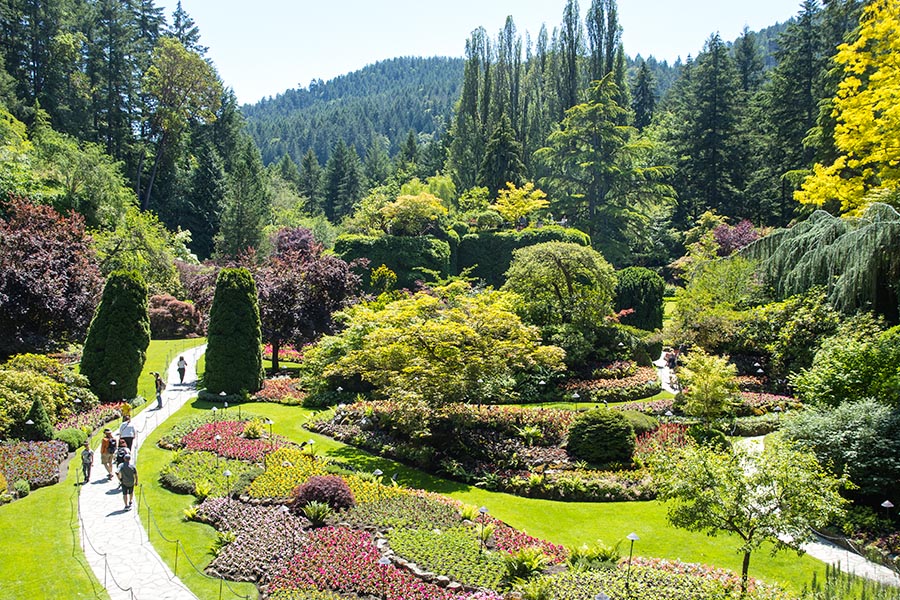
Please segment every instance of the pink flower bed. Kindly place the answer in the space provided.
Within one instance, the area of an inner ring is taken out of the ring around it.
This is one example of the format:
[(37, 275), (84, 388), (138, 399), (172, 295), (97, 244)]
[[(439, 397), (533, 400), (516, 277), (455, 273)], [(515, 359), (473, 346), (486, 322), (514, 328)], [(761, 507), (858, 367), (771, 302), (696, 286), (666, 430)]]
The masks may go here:
[(124, 403), (113, 403), (109, 404), (103, 404), (86, 411), (77, 413), (64, 420), (59, 421), (55, 426), (56, 431), (71, 428), (77, 428), (79, 429), (89, 427), (92, 431), (106, 423), (115, 420), (121, 416), (121, 408)]
[[(564, 562), (568, 554), (564, 547), (529, 535), (512, 527), (497, 519), (488, 515), (486, 518), (488, 523), (494, 524), (495, 528), (493, 535), (495, 546), (497, 550), (512, 554), (524, 548), (535, 547), (540, 548), (550, 559), (550, 564), (558, 564)], [(481, 523), (481, 517), (476, 522)]]
[(257, 401), (270, 402), (285, 402), (285, 400), (291, 400), (293, 404), (299, 403), (307, 396), (306, 392), (300, 389), (300, 379), (284, 377), (279, 377), (264, 380), (262, 389), (253, 395), (253, 399)]
[[(266, 454), (287, 444), (282, 438), (268, 439), (249, 439), (242, 437), (245, 425), (244, 421), (215, 421), (202, 425), (182, 438), (185, 449), (192, 451), (206, 451), (217, 453), (223, 457), (254, 462), (261, 462)], [(220, 435), (220, 440), (215, 440), (216, 435)]]
[[(284, 345), (279, 348), (279, 361), (298, 363), (302, 362), (303, 354), (290, 345)], [(271, 344), (265, 344), (263, 350), (263, 358), (267, 360), (271, 360), (273, 355), (273, 348)]]
[(291, 560), (288, 566), (276, 575), (268, 587), (268, 594), (286, 590), (330, 590), (341, 593), (380, 596), (384, 593), (389, 598), (409, 600), (461, 600), (469, 595), (456, 595), (445, 589), (422, 581), (410, 573), (398, 569), (392, 565), (381, 566), (378, 562), (381, 556), (369, 533), (338, 527), (328, 527), (313, 531), (308, 537), (308, 541)]
[(651, 415), (660, 416), (664, 415), (668, 411), (673, 411), (674, 399), (661, 399), (659, 400), (640, 402), (630, 402), (626, 404), (615, 406), (619, 410), (630, 410), (640, 412)]
[(60, 441), (50, 441), (48, 442), (23, 442), (12, 444), (0, 444), (0, 468), (10, 486), (16, 481), (22, 479), (28, 481), (32, 488), (55, 484), (59, 481), (60, 473), (59, 465), (68, 455), (67, 445)]
[(646, 459), (652, 455), (661, 453), (665, 454), (673, 450), (683, 447), (689, 443), (689, 439), (686, 434), (687, 426), (682, 424), (674, 423), (662, 423), (656, 430), (638, 436), (635, 447), (634, 456), (639, 459)]
[[(739, 590), (741, 583), (740, 575), (729, 570), (696, 563), (684, 563), (679, 561), (666, 559), (639, 557), (635, 556), (631, 560), (632, 567), (645, 567), (678, 575), (683, 575), (709, 581), (715, 581), (723, 585), (726, 589)], [(771, 590), (773, 594), (769, 597), (775, 598), (777, 589), (755, 579), (749, 578), (748, 583), (748, 592), (763, 590)], [(622, 558), (619, 562), (620, 567), (627, 565), (628, 558)]]

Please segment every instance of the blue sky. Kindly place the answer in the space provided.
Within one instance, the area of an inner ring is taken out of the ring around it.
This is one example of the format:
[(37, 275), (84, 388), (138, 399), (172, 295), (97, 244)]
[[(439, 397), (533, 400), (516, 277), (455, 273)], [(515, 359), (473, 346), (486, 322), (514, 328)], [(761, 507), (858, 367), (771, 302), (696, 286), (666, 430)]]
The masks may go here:
[[(481, 25), (494, 37), (508, 15), (512, 15), (523, 38), (527, 30), (535, 39), (543, 22), (550, 31), (561, 22), (565, 0), (453, 0), (438, 2), (430, 0), (253, 0), (182, 0), (182, 5), (200, 27), (203, 42), (226, 84), (234, 89), (242, 104), (277, 94), (289, 88), (307, 85), (313, 78), (327, 80), (380, 60), (402, 56), (462, 56), (467, 35)], [(711, 33), (718, 31), (726, 41), (736, 38), (745, 25), (754, 30), (789, 19), (799, 10), (799, 0), (756, 0), (749, 2), (730, 0), (619, 0), (618, 4), (626, 53), (670, 60), (697, 53)], [(177, 0), (159, 0), (169, 20)], [(580, 0), (583, 13), (591, 0)]]

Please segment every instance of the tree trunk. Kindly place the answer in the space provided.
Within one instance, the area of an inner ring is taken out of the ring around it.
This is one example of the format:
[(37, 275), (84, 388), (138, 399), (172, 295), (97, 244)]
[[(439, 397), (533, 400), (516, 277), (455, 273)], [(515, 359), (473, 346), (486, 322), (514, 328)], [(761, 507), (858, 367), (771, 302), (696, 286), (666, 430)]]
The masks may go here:
[(273, 374), (277, 372), (280, 366), (279, 361), (280, 339), (275, 339), (272, 343), (272, 370)]
[(166, 140), (166, 135), (164, 132), (159, 143), (147, 187), (146, 193), (141, 204), (141, 210), (148, 210), (153, 187), (159, 164)]
[(742, 565), (741, 594), (742, 599), (746, 595), (748, 586), (748, 579), (749, 567), (751, 554), (749, 551), (744, 553)]

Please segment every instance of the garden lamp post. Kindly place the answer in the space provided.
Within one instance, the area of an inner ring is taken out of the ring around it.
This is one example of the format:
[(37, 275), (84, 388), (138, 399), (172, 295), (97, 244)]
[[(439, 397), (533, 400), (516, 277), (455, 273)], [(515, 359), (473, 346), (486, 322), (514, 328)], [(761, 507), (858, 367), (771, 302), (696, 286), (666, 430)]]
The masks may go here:
[(314, 455), (313, 445), (315, 444), (315, 440), (310, 438), (307, 442), (311, 456), (315, 456)]
[(779, 406), (775, 406), (773, 410), (778, 414), (778, 418), (780, 418), (782, 411), (782, 409), (780, 405)]
[(374, 469), (373, 474), (377, 479), (378, 487), (376, 488), (377, 496), (377, 500), (381, 500), (381, 479), (383, 472), (379, 469)]
[(230, 496), (230, 477), (232, 476), (232, 472), (228, 469), (224, 470), (223, 475), (225, 477), (226, 481), (226, 486), (227, 492)]
[(481, 506), (478, 510), (480, 514), (481, 520), (480, 553), (483, 553), (485, 545), (485, 538), (484, 534), (486, 517), (488, 510), (485, 506)]
[(294, 539), (293, 531), (288, 529), (287, 521), (288, 515), (290, 511), (286, 505), (281, 505), (278, 510), (278, 512), (282, 519), (282, 525), (286, 535), (289, 535), (291, 539), (291, 556), (293, 556), (295, 550)]
[(545, 401), (544, 392), (544, 386), (546, 385), (546, 381), (542, 378), (538, 383), (539, 387), (539, 391), (541, 403), (541, 408), (545, 407), (544, 406)]
[(630, 577), (631, 567), (633, 552), (634, 542), (639, 540), (639, 536), (633, 532), (628, 534), (627, 538), (630, 542), (630, 546), (628, 563), (628, 567), (626, 577), (626, 585), (625, 583), (626, 595), (630, 596)]
[(215, 406), (213, 406), (211, 410), (213, 415), (213, 419), (214, 421), (217, 420), (217, 416), (218, 408)]
[(271, 418), (267, 418), (265, 422), (268, 425), (269, 431), (270, 446), (275, 444), (274, 443), (272, 428), (274, 422)]
[(117, 384), (115, 380), (111, 380), (109, 384), (110, 386), (110, 391), (112, 398), (113, 402), (117, 400), (117, 396), (115, 392)]
[(225, 401), (226, 396), (227, 398), (227, 394), (223, 389), (219, 394), (220, 399), (224, 402), (224, 406), (227, 410), (227, 401)]
[(890, 518), (890, 511), (894, 506), (894, 504), (889, 500), (885, 500), (881, 505), (885, 510), (885, 516), (886, 518)]
[(577, 405), (578, 401), (580, 398), (580, 396), (576, 390), (575, 392), (573, 392), (571, 396), (573, 403), (573, 409), (577, 409)]
[(381, 568), (381, 596), (382, 600), (386, 600), (386, 596), (385, 575), (387, 567), (391, 564), (391, 560), (384, 556), (379, 559), (378, 563)]
[(217, 434), (216, 434), (214, 438), (216, 451), (216, 466), (218, 469), (219, 463), (219, 444), (221, 439), (221, 435)]

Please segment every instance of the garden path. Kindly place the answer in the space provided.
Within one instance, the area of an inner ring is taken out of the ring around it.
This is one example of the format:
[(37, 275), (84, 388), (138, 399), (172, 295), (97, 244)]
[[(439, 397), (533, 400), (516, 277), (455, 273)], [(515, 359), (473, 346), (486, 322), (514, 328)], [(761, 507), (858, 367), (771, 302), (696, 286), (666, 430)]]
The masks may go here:
[[(802, 548), (806, 554), (827, 564), (840, 567), (842, 571), (882, 583), (895, 586), (900, 586), (900, 575), (888, 567), (870, 561), (864, 557), (839, 546), (816, 534), (816, 541), (803, 544)], [(764, 448), (764, 436), (741, 438), (736, 443), (740, 444), (752, 452), (761, 452)]]
[[(135, 506), (130, 510), (123, 510), (123, 500), (115, 479), (108, 481), (96, 450), (97, 457), (92, 472), (92, 480), (81, 488), (79, 504), (82, 549), (98, 580), (104, 584), (112, 600), (196, 600), (196, 596), (177, 578), (159, 556), (151, 544), (140, 518), (139, 499), (140, 491), (136, 489)], [(135, 462), (143, 439), (196, 394), (196, 362), (205, 350), (205, 344), (182, 352), (188, 364), (184, 384), (172, 383), (178, 381), (177, 366), (175, 360), (169, 366), (166, 379), (169, 384), (163, 395), (163, 408), (155, 410), (155, 398), (148, 401), (148, 407), (134, 416), (132, 420), (138, 433), (133, 450)]]
[(654, 365), (657, 371), (658, 376), (661, 382), (662, 389), (673, 394), (678, 394), (677, 384), (677, 380), (674, 374), (674, 371), (668, 368), (665, 358), (665, 353), (663, 353), (658, 360), (654, 361)]

